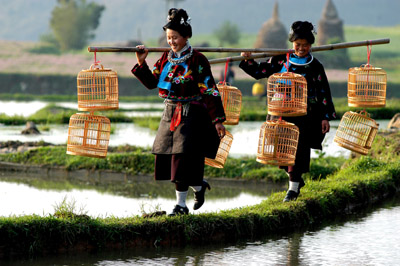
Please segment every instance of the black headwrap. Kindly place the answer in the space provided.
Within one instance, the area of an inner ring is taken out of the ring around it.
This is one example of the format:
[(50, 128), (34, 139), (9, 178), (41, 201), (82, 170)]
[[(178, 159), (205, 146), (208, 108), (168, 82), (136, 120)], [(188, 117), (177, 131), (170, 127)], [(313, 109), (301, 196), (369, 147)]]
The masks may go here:
[(291, 28), (289, 34), (289, 41), (292, 42), (298, 39), (306, 39), (312, 45), (315, 41), (315, 37), (314, 35), (315, 31), (314, 27), (310, 22), (306, 21), (295, 21), (291, 26)]
[(187, 13), (184, 9), (181, 9), (171, 8), (168, 13), (168, 18), (167, 16), (168, 23), (163, 26), (163, 30), (166, 31), (166, 29), (170, 29), (178, 32), (181, 36), (186, 37), (192, 37), (192, 29), (190, 23), (190, 18)]

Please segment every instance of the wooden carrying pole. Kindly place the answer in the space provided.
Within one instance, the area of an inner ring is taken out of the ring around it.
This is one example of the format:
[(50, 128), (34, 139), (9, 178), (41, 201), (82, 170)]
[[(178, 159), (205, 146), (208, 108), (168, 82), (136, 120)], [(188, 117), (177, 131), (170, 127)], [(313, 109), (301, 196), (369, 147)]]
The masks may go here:
[[(286, 49), (264, 48), (239, 48), (209, 47), (194, 47), (192, 48), (200, 52), (230, 52), (234, 53), (245, 52), (261, 53), (266, 52), (270, 54), (286, 54), (289, 50), (291, 53), (295, 51), (292, 49)], [(97, 47), (89, 46), (88, 49), (89, 52), (140, 52), (141, 49), (134, 47)], [(150, 52), (167, 52), (172, 49), (169, 47), (152, 47), (154, 48), (148, 47), (150, 48), (145, 48)]]
[[(192, 48), (200, 52), (236, 52), (234, 53), (246, 52), (257, 53), (248, 57), (238, 56), (216, 59), (209, 60), (210, 64), (225, 63), (228, 59), (231, 61), (240, 61), (246, 59), (251, 59), (267, 57), (280, 54), (292, 53), (295, 51), (292, 49), (285, 49), (263, 48), (227, 48), (219, 47), (221, 48), (203, 47), (194, 47)], [(385, 39), (365, 40), (366, 41), (349, 42), (339, 43), (312, 47), (312, 52), (327, 51), (331, 50), (355, 47), (373, 45), (390, 43), (390, 38)], [(99, 47), (89, 46), (88, 49), (89, 52), (140, 52), (141, 49), (134, 47)], [(146, 48), (150, 52), (165, 52), (171, 49), (168, 47), (156, 47), (152, 48)]]
[[(384, 39), (368, 40), (364, 41), (350, 42), (339, 43), (312, 47), (311, 51), (314, 52), (325, 51), (348, 48), (364, 46), (372, 45), (385, 44), (390, 43), (390, 38)], [(266, 53), (260, 54), (254, 54), (249, 57), (240, 56), (236, 56), (223, 58), (213, 59), (209, 60), (210, 64), (225, 63), (228, 59), (230, 62), (235, 61), (241, 61), (247, 59), (252, 59), (263, 58), (273, 56), (279, 53), (271, 53), (266, 50)], [(294, 51), (293, 49), (289, 49), (284, 53), (280, 53), (280, 54), (293, 53)]]

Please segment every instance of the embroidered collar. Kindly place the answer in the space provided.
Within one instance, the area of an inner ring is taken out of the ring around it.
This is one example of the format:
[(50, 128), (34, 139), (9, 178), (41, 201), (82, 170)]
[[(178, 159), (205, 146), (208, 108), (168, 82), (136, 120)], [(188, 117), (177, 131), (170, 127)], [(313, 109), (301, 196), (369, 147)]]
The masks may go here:
[(171, 50), (169, 52), (168, 57), (168, 61), (173, 65), (175, 65), (181, 63), (185, 61), (192, 56), (193, 52), (193, 50), (189, 43), (189, 41), (187, 41), (186, 45), (179, 51), (175, 53)]
[(289, 62), (294, 65), (301, 66), (307, 65), (311, 63), (313, 60), (314, 59), (311, 53), (310, 53), (305, 57), (298, 57), (297, 55), (293, 54), (290, 55)]

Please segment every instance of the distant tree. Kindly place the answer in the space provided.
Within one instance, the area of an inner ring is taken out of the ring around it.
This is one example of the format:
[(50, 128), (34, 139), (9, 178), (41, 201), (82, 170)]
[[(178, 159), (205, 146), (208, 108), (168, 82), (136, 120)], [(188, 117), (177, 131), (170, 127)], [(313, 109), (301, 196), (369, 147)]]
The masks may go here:
[(214, 34), (219, 41), (219, 45), (221, 46), (225, 43), (232, 44), (236, 44), (239, 42), (240, 36), (240, 31), (237, 25), (232, 23), (229, 21), (225, 21), (221, 26), (214, 31)]
[(91, 39), (95, 36), (93, 32), (98, 26), (101, 14), (105, 7), (92, 2), (88, 3), (84, 0), (57, 0), (58, 4), (53, 10), (51, 15), (50, 26), (55, 38), (60, 46), (61, 50), (82, 49), (87, 43)]

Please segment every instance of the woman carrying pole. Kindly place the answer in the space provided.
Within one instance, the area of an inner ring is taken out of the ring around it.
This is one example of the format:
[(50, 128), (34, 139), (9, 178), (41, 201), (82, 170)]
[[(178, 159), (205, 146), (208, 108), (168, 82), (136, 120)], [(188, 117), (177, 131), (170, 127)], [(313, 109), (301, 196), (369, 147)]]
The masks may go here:
[(189, 210), (185, 203), (189, 186), (194, 190), (194, 210), (199, 209), (204, 204), (206, 188), (210, 189), (208, 182), (203, 179), (205, 157), (215, 158), (220, 140), (225, 134), (225, 128), (222, 124), (225, 120), (225, 115), (220, 95), (213, 77), (209, 63), (206, 57), (192, 48), (189, 43), (189, 38), (193, 35), (189, 17), (185, 10), (172, 8), (168, 12), (167, 24), (163, 28), (166, 33), (167, 41), (171, 48), (170, 52), (164, 52), (151, 71), (145, 60), (149, 51), (142, 45), (138, 46), (141, 52), (136, 52), (137, 63), (131, 71), (142, 83), (148, 89), (158, 88), (159, 96), (165, 100), (165, 106), (162, 117), (152, 150), (155, 155), (155, 180), (171, 180), (175, 185), (177, 202), (170, 215), (188, 214)]
[[(289, 176), (289, 187), (283, 202), (296, 200), (300, 193), (300, 190), (305, 184), (301, 174), (309, 172), (311, 148), (322, 150), (322, 142), (326, 134), (330, 129), (329, 121), (336, 118), (335, 110), (332, 99), (329, 84), (322, 64), (310, 53), (311, 47), (315, 40), (314, 33), (314, 27), (310, 22), (304, 21), (296, 21), (291, 26), (289, 37), (289, 41), (293, 43), (294, 52), (290, 56), (282, 55), (273, 56), (266, 62), (258, 63), (252, 59), (241, 61), (239, 66), (248, 74), (256, 79), (266, 78), (275, 73), (284, 72), (288, 71), (303, 75), (307, 81), (307, 115), (294, 117), (282, 117), (283, 120), (293, 123), (299, 128), (299, 139), (294, 166), (283, 167)], [(248, 52), (242, 52), (241, 56), (248, 57), (252, 54)], [(268, 115), (266, 120), (273, 120), (277, 118), (269, 115)]]

